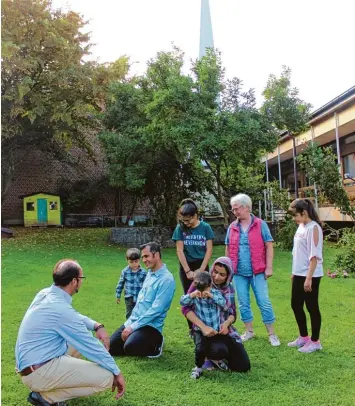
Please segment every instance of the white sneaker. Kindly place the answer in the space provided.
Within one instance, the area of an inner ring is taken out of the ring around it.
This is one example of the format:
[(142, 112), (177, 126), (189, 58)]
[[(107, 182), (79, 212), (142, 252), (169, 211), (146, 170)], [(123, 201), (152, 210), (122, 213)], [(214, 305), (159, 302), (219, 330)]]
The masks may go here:
[(308, 337), (304, 337), (300, 336), (295, 340), (293, 341), (288, 343), (288, 347), (298, 347), (298, 348), (302, 347), (310, 341), (310, 338)]
[(197, 366), (193, 368), (190, 376), (191, 379), (199, 379), (201, 376), (203, 372), (201, 368), (198, 368)]
[(254, 331), (248, 331), (248, 330), (244, 332), (241, 336), (242, 342), (245, 342), (255, 337), (255, 335)]
[(279, 345), (281, 344), (279, 339), (276, 334), (270, 334), (269, 337), (269, 341), (273, 347), (281, 346)]
[(309, 353), (314, 352), (318, 350), (322, 350), (322, 348), (321, 344), (319, 340), (316, 342), (310, 340), (310, 341), (300, 348), (299, 347), (298, 351), (304, 353)]
[(146, 357), (151, 358), (153, 358), (151, 359), (158, 358), (162, 355), (164, 342), (164, 335), (162, 338), (162, 342), (160, 346), (157, 348), (155, 353), (149, 356)]

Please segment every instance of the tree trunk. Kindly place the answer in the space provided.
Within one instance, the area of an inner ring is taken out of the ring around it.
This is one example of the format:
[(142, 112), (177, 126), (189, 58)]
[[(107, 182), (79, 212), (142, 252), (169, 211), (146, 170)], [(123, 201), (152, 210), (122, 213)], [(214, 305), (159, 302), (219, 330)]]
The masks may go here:
[(2, 158), (1, 177), (1, 203), (3, 203), (6, 198), (14, 179), (14, 171), (15, 169), (13, 153), (11, 151), (6, 158), (3, 154)]

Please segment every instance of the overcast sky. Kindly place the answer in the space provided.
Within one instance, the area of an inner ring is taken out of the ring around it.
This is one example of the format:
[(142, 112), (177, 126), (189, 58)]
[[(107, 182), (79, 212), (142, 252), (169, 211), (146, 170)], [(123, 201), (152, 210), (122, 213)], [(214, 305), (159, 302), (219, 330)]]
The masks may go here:
[[(282, 64), (291, 67), (293, 85), (299, 88), (301, 97), (312, 104), (316, 108), (320, 107), (349, 88), (355, 85), (355, 31), (354, 26), (355, 0), (338, 0), (327, 5), (321, 0), (210, 0), (215, 47), (222, 51), (222, 56), (228, 77), (236, 76), (244, 80), (245, 88), (254, 87), (259, 103), (263, 100), (261, 94), (270, 73), (280, 74)], [(132, 69), (132, 73), (143, 73), (146, 61), (162, 50), (170, 50), (172, 41), (185, 52), (187, 61), (197, 58), (199, 51), (199, 34), (200, 0), (53, 0), (53, 6), (68, 8), (81, 13), (90, 22), (88, 27), (92, 34), (92, 42), (96, 44), (92, 51), (92, 57), (102, 62), (112, 61), (124, 54), (130, 56), (132, 62), (136, 62)]]

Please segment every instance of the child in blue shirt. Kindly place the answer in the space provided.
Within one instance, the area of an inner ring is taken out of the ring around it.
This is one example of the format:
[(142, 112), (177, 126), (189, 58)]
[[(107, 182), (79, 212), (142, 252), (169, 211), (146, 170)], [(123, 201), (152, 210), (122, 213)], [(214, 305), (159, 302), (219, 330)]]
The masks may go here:
[(126, 256), (128, 266), (122, 270), (122, 272), (116, 288), (116, 298), (117, 304), (119, 304), (123, 288), (125, 289), (126, 320), (129, 318), (136, 303), (138, 295), (142, 287), (147, 274), (145, 270), (141, 268), (140, 261), (140, 253), (139, 249), (135, 248), (127, 249)]
[[(195, 315), (207, 326), (212, 328), (217, 331), (220, 331), (221, 319), (221, 311), (225, 310), (226, 300), (218, 289), (212, 288), (212, 280), (209, 272), (199, 271), (194, 273), (194, 278), (193, 282), (196, 288), (196, 290), (181, 297), (180, 302), (181, 306), (193, 306)], [(194, 326), (193, 335), (195, 346), (195, 367), (192, 371), (191, 378), (198, 379), (202, 374), (202, 365), (204, 364), (208, 350), (209, 342), (214, 340), (214, 338), (205, 337), (197, 326)]]

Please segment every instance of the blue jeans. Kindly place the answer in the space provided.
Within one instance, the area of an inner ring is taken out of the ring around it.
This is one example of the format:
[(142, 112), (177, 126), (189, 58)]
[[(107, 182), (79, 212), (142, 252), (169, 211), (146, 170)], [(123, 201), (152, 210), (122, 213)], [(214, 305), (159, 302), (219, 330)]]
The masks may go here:
[(253, 319), (253, 315), (250, 303), (250, 286), (251, 286), (255, 296), (257, 304), (261, 312), (262, 318), (264, 324), (271, 324), (275, 321), (275, 317), (268, 293), (268, 285), (264, 275), (263, 273), (247, 277), (236, 274), (233, 278), (237, 294), (241, 320), (245, 323), (251, 322)]

